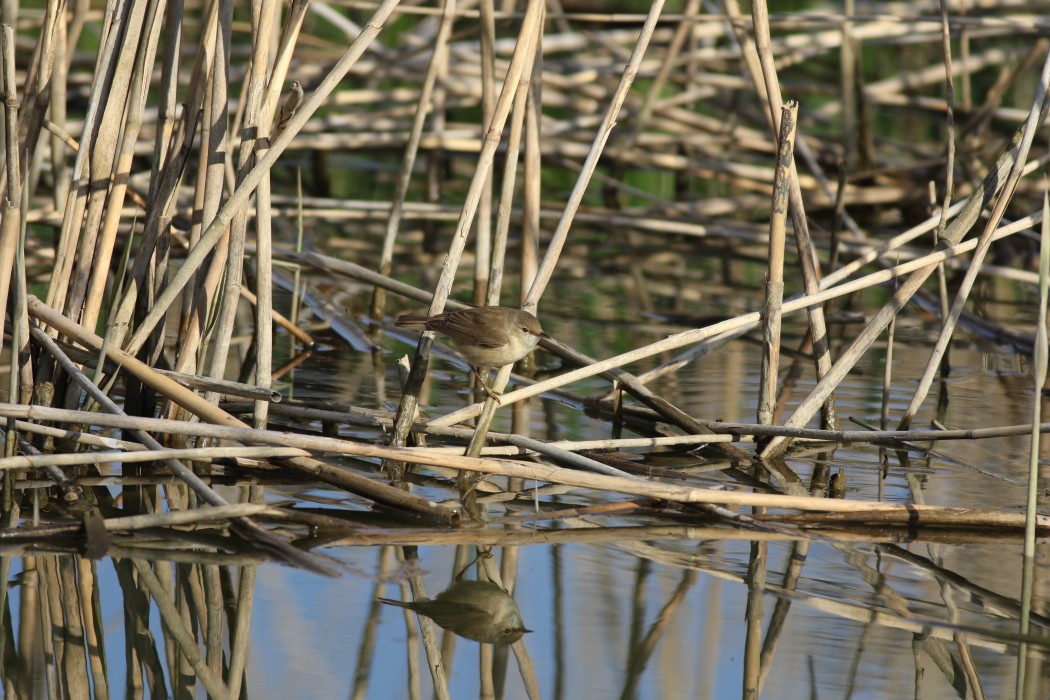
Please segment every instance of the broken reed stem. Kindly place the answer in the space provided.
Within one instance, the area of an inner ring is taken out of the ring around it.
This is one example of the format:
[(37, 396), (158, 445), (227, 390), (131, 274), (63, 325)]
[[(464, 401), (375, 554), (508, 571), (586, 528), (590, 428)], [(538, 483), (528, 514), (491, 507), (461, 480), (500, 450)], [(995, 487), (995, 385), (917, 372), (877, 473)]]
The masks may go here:
[(772, 198), (764, 311), (762, 315), (762, 358), (757, 417), (757, 422), (761, 424), (772, 424), (775, 406), (779, 368), (781, 316), (784, 287), (783, 269), (788, 207), (788, 179), (791, 168), (798, 106), (797, 102), (791, 101), (782, 106), (782, 111)]
[[(825, 191), (830, 197), (830, 186), (806, 148), (804, 138), (794, 139), (793, 156), (788, 168), (788, 194), (794, 233), (805, 292), (810, 295), (819, 290), (821, 274), (815, 248), (811, 239), (795, 158), (796, 153), (802, 154), (813, 172), (819, 175)], [(755, 49), (761, 69), (761, 89), (758, 96), (765, 95), (773, 133), (780, 134), (783, 99), (777, 74), (770, 34), (768, 9), (764, 1), (753, 2), (752, 11)], [(814, 306), (809, 311), (808, 317), (817, 377), (822, 379), (831, 369), (832, 363), (823, 306)], [(838, 425), (833, 394), (829, 394), (822, 408), (824, 426), (833, 428)], [(843, 221), (853, 230), (858, 229), (847, 216), (843, 216)], [(759, 88), (759, 75), (752, 73), (752, 79)]]

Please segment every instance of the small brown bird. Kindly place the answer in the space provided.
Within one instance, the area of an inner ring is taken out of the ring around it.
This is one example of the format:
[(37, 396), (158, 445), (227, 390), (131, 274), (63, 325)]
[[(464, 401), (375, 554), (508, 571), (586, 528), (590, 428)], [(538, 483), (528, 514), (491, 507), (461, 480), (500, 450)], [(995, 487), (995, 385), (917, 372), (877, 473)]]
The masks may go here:
[(548, 337), (543, 331), (539, 321), (534, 315), (519, 309), (489, 306), (464, 309), (432, 316), (404, 315), (396, 319), (394, 326), (422, 331), (429, 330), (446, 337), (474, 369), (475, 373), (485, 386), (478, 369), (498, 368), (518, 361), (534, 349), (541, 339)]
[(297, 80), (293, 80), (287, 93), (274, 127), (271, 140), (275, 140), (286, 127), (288, 123), (295, 114), (304, 95), (304, 91), (301, 83)]

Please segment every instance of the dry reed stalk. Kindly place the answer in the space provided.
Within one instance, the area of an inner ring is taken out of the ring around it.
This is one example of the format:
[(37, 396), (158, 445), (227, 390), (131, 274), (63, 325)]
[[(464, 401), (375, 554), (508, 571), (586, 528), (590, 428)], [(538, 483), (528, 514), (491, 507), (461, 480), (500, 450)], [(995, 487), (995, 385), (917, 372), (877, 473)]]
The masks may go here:
[[(332, 450), (343, 454), (400, 460), (562, 484), (578, 487), (632, 494), (684, 503), (710, 503), (741, 506), (752, 506), (845, 513), (863, 513), (865, 518), (872, 518), (881, 513), (900, 518), (899, 522), (907, 522), (910, 517), (920, 524), (928, 522), (948, 522), (967, 513), (978, 515), (971, 509), (945, 509), (934, 507), (863, 503), (842, 500), (695, 488), (594, 474), (542, 465), (530, 465), (491, 459), (475, 459), (432, 453), (428, 450), (380, 447), (324, 438), (313, 438), (319, 446), (323, 440)], [(980, 516), (986, 524), (999, 524), (1023, 527), (1023, 516), (997, 512), (982, 512)], [(63, 412), (39, 407), (17, 407), (22, 415), (52, 421)], [(127, 419), (116, 421), (102, 415), (88, 419), (101, 425), (119, 425)], [(179, 422), (157, 421), (151, 424), (160, 427), (177, 426)], [(196, 427), (203, 434), (210, 434), (209, 426), (201, 425)], [(1036, 525), (1041, 528), (1050, 526), (1041, 516)], [(267, 442), (264, 434), (259, 436), (260, 442)]]
[[(214, 259), (211, 270), (218, 270), (219, 279), (214, 288), (216, 307), (214, 324), (209, 335), (207, 355), (204, 364), (204, 375), (221, 380), (225, 373), (236, 313), (240, 300), (244, 267), (244, 252), (247, 221), (243, 208), (232, 216), (227, 240), (228, 248)], [(222, 168), (209, 169), (207, 176), (210, 185), (216, 178), (215, 191), (216, 199), (214, 209), (205, 207), (205, 223), (210, 222), (206, 215), (218, 209), (225, 182), (225, 165), (230, 156), (226, 144), (234, 141), (229, 131), (228, 116), (230, 55), (231, 28), (227, 26), (232, 20), (232, 1), (228, 10), (220, 19), (220, 49), (216, 56), (216, 68), (212, 71), (214, 100), (223, 99), (221, 138), (219, 147), (226, 158), (222, 159)], [(273, 118), (272, 114), (259, 114), (258, 109), (264, 84), (264, 66), (268, 64), (266, 52), (258, 49), (263, 41), (254, 41), (253, 45), (252, 70), (244, 88), (251, 97), (246, 101), (237, 175), (243, 174), (252, 160), (252, 151), (257, 139), (259, 124)], [(257, 206), (261, 217), (267, 213), (268, 202), (260, 199), (256, 190)], [(261, 37), (268, 37), (267, 27), (254, 27)], [(257, 317), (257, 323), (270, 323), (270, 315)], [(210, 392), (206, 397), (213, 402), (218, 402), (218, 395)], [(272, 17), (272, 11), (262, 10), (263, 17)], [(259, 185), (265, 187), (266, 177)]]
[[(954, 191), (955, 145), (954, 107), (954, 76), (951, 57), (951, 42), (948, 19), (948, 7), (942, 0), (941, 5), (942, 31), (942, 42), (945, 76), (946, 103), (947, 107), (946, 116), (946, 149), (945, 184), (940, 219), (938, 226), (938, 238), (944, 233), (947, 223), (947, 212), (950, 206)], [(964, 63), (969, 64), (968, 60)]]
[[(134, 99), (138, 102), (144, 100), (145, 85), (136, 86), (143, 92), (133, 98), (131, 94), (133, 75), (140, 49), (140, 39), (147, 10), (155, 5), (147, 0), (135, 0), (119, 18), (108, 36), (118, 43), (105, 67), (106, 75), (93, 97), (101, 102), (96, 112), (92, 130), (82, 138), (78, 158), (85, 154), (84, 174), (88, 177), (82, 192), (78, 190), (77, 219), (67, 223), (77, 231), (70, 234), (76, 241), (77, 252), (75, 261), (71, 261), (69, 282), (64, 290), (62, 307), (71, 318), (88, 320), (84, 315), (84, 304), (95, 263), (104, 258), (108, 270), (110, 251), (105, 251), (99, 259), (96, 252), (110, 189), (108, 185), (112, 177), (120, 175), (117, 167), (121, 139), (129, 130), (125, 117), (125, 106)], [(111, 250), (116, 234), (115, 228), (107, 232), (110, 240), (102, 242)], [(151, 52), (153, 45), (143, 40), (140, 51)], [(117, 204), (123, 199), (123, 185), (114, 194)], [(129, 134), (129, 149), (136, 135)], [(141, 66), (148, 76), (150, 68)]]
[[(254, 160), (255, 150), (266, 124), (273, 122), (273, 113), (260, 113), (266, 82), (266, 67), (269, 63), (269, 37), (273, 34), (276, 9), (273, 2), (252, 4), (252, 41), (251, 69), (243, 88), (246, 99), (242, 99), (239, 117), (242, 124), (235, 179), (244, 174)], [(247, 226), (247, 213), (241, 209), (232, 218), (230, 228), (230, 244), (224, 279), (222, 283), (216, 323), (211, 332), (210, 351), (204, 372), (210, 377), (221, 379), (225, 373), (230, 344), (234, 329), (234, 319), (241, 298), (245, 241)], [(268, 192), (268, 178), (263, 178), (256, 193), (260, 240), (257, 249), (261, 259), (269, 259), (269, 200), (261, 193)], [(263, 273), (260, 264), (260, 274), (264, 275), (267, 284), (256, 286), (265, 297), (263, 304), (267, 309), (256, 308), (256, 339), (266, 334), (266, 339), (261, 342), (267, 347), (266, 366), (271, 362), (269, 335), (271, 316), (268, 302), (272, 291), (269, 276), (269, 264)], [(209, 401), (218, 402), (218, 394), (208, 393)], [(257, 358), (257, 371), (262, 365), (262, 358)]]
[[(114, 142), (108, 168), (113, 172), (106, 174), (114, 181), (107, 195), (99, 201), (97, 244), (93, 251), (94, 256), (85, 262), (88, 269), (83, 277), (78, 278), (85, 286), (82, 292), (79, 288), (74, 292), (73, 304), (83, 298), (82, 322), (86, 327), (95, 328), (102, 305), (114, 247), (117, 238), (123, 204), (128, 188), (135, 146), (142, 124), (142, 114), (145, 108), (163, 16), (163, 3), (151, 2), (146, 9), (141, 45), (134, 55), (127, 87), (126, 101), (114, 99), (111, 92), (110, 100), (124, 108), (124, 127), (119, 137), (119, 144)], [(107, 118), (119, 123), (121, 114), (109, 112), (107, 107)], [(103, 142), (95, 147), (108, 148)], [(129, 233), (128, 247), (133, 231)], [(102, 174), (106, 169), (97, 169)]]
[[(757, 311), (702, 328), (678, 333), (653, 343), (605, 360), (593, 362), (589, 365), (505, 394), (501, 398), (501, 405), (506, 405), (585, 378), (611, 371), (621, 380), (626, 374), (617, 369), (630, 363), (671, 350), (715, 338), (727, 333), (754, 329), (761, 317)], [(884, 283), (905, 274), (933, 265), (941, 260), (975, 249), (976, 241), (971, 240), (927, 255), (907, 263), (826, 289), (814, 295), (796, 296), (784, 303), (783, 313), (793, 313), (813, 305), (875, 285)], [(480, 410), (478, 404), (451, 413), (436, 420), (435, 425), (451, 425), (477, 415)], [(1008, 227), (998, 233), (1004, 237), (1015, 232)], [(543, 347), (551, 347), (550, 341), (544, 341)]]
[(263, 447), (219, 447), (215, 448), (199, 448), (177, 449), (169, 448), (129, 453), (121, 452), (93, 452), (28, 455), (0, 458), (0, 470), (27, 469), (49, 466), (69, 466), (115, 462), (130, 463), (174, 459), (195, 461), (199, 459), (236, 459), (240, 458), (277, 459), (296, 456), (308, 456), (307, 451), (297, 448)]
[[(26, 73), (23, 89), (23, 99), (18, 111), (17, 138), (19, 157), (13, 162), (14, 168), (8, 167), (9, 149), (0, 152), (2, 167), (0, 167), (0, 191), (4, 190), (14, 177), (13, 173), (18, 173), (17, 179), (21, 180), (23, 176), (18, 167), (18, 160), (26, 159), (33, 160), (44, 112), (47, 108), (58, 37), (58, 27), (64, 21), (65, 5), (61, 0), (50, 0), (47, 4), (37, 40)], [(17, 189), (31, 186), (28, 179), (15, 189), (7, 189), (6, 196), (15, 203), (20, 200)], [(16, 92), (12, 83), (8, 98), (17, 102)]]
[(797, 103), (793, 101), (783, 105), (780, 121), (779, 144), (770, 215), (770, 229), (764, 303), (762, 315), (762, 356), (757, 417), (759, 424), (772, 424), (775, 407), (780, 360), (781, 310), (783, 301), (784, 283), (783, 273), (787, 215), (789, 207), (789, 174), (792, 166), (798, 107)]
[[(506, 121), (513, 104), (514, 95), (519, 88), (526, 63), (534, 45), (532, 37), (542, 32), (543, 3), (536, 0), (529, 1), (519, 34), (496, 107), (480, 152), (463, 207), (428, 310), (428, 316), (441, 313), (451, 290), (455, 277), (477, 209)], [(398, 414), (390, 444), (394, 446), (406, 445), (408, 430), (416, 413), (419, 390), (425, 375), (434, 333), (427, 330), (421, 336), (398, 410)]]
[[(456, 0), (444, 0), (441, 22), (438, 28), (430, 61), (422, 82), (413, 120), (408, 136), (386, 224), (384, 238), (377, 269), (380, 275), (390, 275), (396, 239), (405, 206), (405, 201), (426, 119), (429, 113), (436, 81), (444, 63), (448, 60), (448, 42), (456, 12)], [(370, 312), (372, 319), (382, 319), (385, 304), (385, 293), (381, 287), (375, 287)]]
[[(651, 438), (629, 438), (620, 440), (562, 441), (539, 443), (547, 447), (565, 450), (589, 450), (698, 445), (710, 442), (746, 441), (746, 436), (772, 437), (784, 435), (793, 439), (832, 444), (866, 443), (891, 445), (935, 441), (979, 440), (1024, 435), (1034, 430), (1031, 424), (1009, 425), (975, 429), (887, 431), (867, 430), (824, 430), (723, 422), (705, 423), (707, 429), (720, 431), (714, 435), (686, 435)], [(231, 440), (300, 448), (316, 452), (328, 452), (364, 456), (386, 456), (391, 453), (374, 453), (365, 445), (328, 438), (199, 423), (190, 424), (178, 421), (129, 416), (118, 418), (86, 412), (23, 406), (15, 404), (0, 404), (0, 416), (91, 425)], [(341, 420), (355, 424), (382, 428), (391, 424), (392, 416), (354, 419), (353, 414), (313, 409), (290, 413), (305, 420)], [(445, 428), (422, 422), (414, 425), (413, 430), (466, 440), (474, 433), (471, 428)], [(110, 449), (135, 450), (137, 445), (102, 437), (85, 435), (83, 441), (87, 444)], [(494, 433), (491, 439), (531, 450), (532, 440), (521, 435)], [(23, 425), (20, 421), (19, 429), (77, 439), (77, 435), (41, 426)], [(1036, 427), (1040, 433), (1050, 433), (1050, 423), (1042, 423)], [(460, 451), (460, 448), (429, 448), (428, 452)]]
[[(788, 194), (795, 238), (806, 294), (812, 294), (819, 290), (821, 273), (813, 244), (810, 237), (796, 163), (793, 158), (788, 165)], [(755, 38), (755, 50), (758, 56), (771, 123), (774, 133), (781, 132), (782, 111), (780, 107), (783, 103), (771, 46), (767, 7), (765, 2), (755, 2), (752, 7), (752, 14)], [(831, 361), (827, 330), (821, 305), (809, 309), (810, 334), (813, 339), (815, 362), (818, 377), (823, 377), (830, 371)], [(803, 138), (796, 138), (794, 150), (804, 154), (812, 169), (820, 178), (826, 192), (830, 195), (830, 188), (809, 154)], [(825, 426), (836, 428), (837, 421), (833, 395), (830, 395), (823, 407), (823, 418)], [(847, 217), (843, 217), (843, 222), (852, 229), (857, 229)], [(758, 75), (752, 66), (752, 78), (758, 83)]]
[[(272, 318), (282, 325), (283, 317), (272, 309), (272, 244), (270, 183), (268, 172), (260, 181), (256, 196), (257, 205), (256, 220), (257, 254), (255, 287), (258, 291), (258, 303), (256, 307), (256, 384), (269, 388), (272, 382)], [(263, 106), (260, 125), (265, 126), (267, 120), (272, 120), (276, 109), (276, 100), (289, 68), (293, 49), (297, 42), (307, 8), (305, 2), (293, 2), (289, 9), (288, 18), (279, 42), (266, 99)], [(280, 10), (279, 3), (266, 3), (263, 9), (258, 37), (267, 37), (275, 24), (275, 16)], [(268, 403), (256, 402), (253, 414), (253, 422), (256, 428), (264, 428), (268, 423)], [(241, 670), (246, 662), (247, 639), (243, 639), (231, 662), (231, 670)], [(295, 111), (288, 114), (282, 105), (281, 118), (274, 128), (281, 130), (286, 129)], [(298, 92), (292, 94), (297, 103), (289, 106), (289, 111), (297, 109), (304, 93), (300, 84), (297, 80), (292, 88), (298, 87)], [(242, 589), (254, 580), (254, 569), (249, 573), (242, 573)], [(239, 690), (240, 678), (239, 671), (231, 689)], [(312, 347), (313, 339), (308, 339), (305, 344)], [(275, 136), (280, 132), (268, 136), (267, 143)]]
[(15, 428), (24, 433), (30, 433), (48, 437), (65, 439), (72, 443), (89, 447), (98, 447), (110, 449), (117, 449), (127, 451), (137, 451), (147, 449), (138, 443), (71, 430), (63, 430), (49, 426), (42, 425), (25, 421), (16, 421)]
[[(275, 402), (281, 401), (282, 397), (279, 391), (265, 389), (252, 384), (247, 384), (226, 380), (217, 380), (186, 373), (180, 373), (168, 370), (154, 369), (160, 374), (171, 378), (187, 387), (204, 391), (218, 392), (231, 396), (254, 399), (258, 401)], [(72, 359), (81, 364), (89, 365), (98, 362), (97, 355), (70, 344), (58, 341), (58, 346)], [(119, 369), (119, 365), (111, 361), (104, 367), (108, 371), (115, 372)]]
[[(859, 96), (857, 86), (861, 64), (862, 48), (853, 33), (854, 24), (848, 19), (857, 13), (855, 0), (845, 0), (843, 8), (844, 17), (841, 26), (841, 42), (839, 56), (839, 91), (841, 103), (841, 114), (843, 165), (837, 195), (840, 201), (845, 185), (845, 174), (855, 172), (858, 159), (857, 134)], [(841, 217), (842, 211), (836, 205), (836, 213)]]
[(4, 137), (5, 171), (8, 187), (0, 204), (0, 287), (0, 330), (2, 330), (7, 313), (8, 301), (21, 227), (21, 171), (19, 165), (17, 133), (17, 120), (18, 100), (15, 79), (15, 58), (14, 31), (11, 26), (4, 24), (0, 36), (0, 56), (4, 60), (0, 67), (4, 98)]
[[(54, 60), (50, 84), (49, 101), (49, 119), (41, 120), (44, 126), (49, 121), (62, 130), (66, 130), (68, 63), (68, 44), (69, 32), (66, 22), (58, 22), (55, 29)], [(53, 200), (53, 208), (57, 211), (63, 210), (67, 199), (69, 182), (68, 167), (61, 138), (52, 135), (50, 142), (50, 159), (54, 181)]]
[(884, 365), (882, 393), (880, 411), (880, 430), (886, 430), (889, 423), (889, 409), (891, 397), (893, 362), (893, 354), (895, 338), (896, 322), (896, 318), (890, 320), (887, 330), (886, 345), (884, 356)]
[(298, 132), (360, 57), (376, 36), (398, 0), (384, 0), (363, 31), (345, 52), (317, 87), (303, 102), (282, 133), (270, 144), (270, 148), (257, 162), (215, 216), (213, 221), (203, 233), (199, 242), (188, 254), (183, 264), (155, 300), (148, 314), (143, 318), (134, 334), (126, 343), (125, 349), (134, 354), (141, 348), (185, 286), (196, 273), (199, 267), (223, 234), (235, 212), (245, 205), (259, 183)]
[[(327, 565), (293, 547), (286, 542), (262, 529), (248, 518), (239, 518), (235, 522), (238, 533), (264, 549), (279, 555), (290, 563), (333, 576), (333, 570)], [(107, 412), (120, 415), (123, 411), (80, 372), (74, 364), (63, 354), (48, 334), (34, 327), (34, 338), (45, 346), (49, 354), (62, 366), (63, 370)], [(206, 484), (191, 470), (176, 459), (166, 459), (165, 464), (204, 500), (211, 505), (227, 505), (226, 501)], [(153, 450), (162, 449), (160, 443), (147, 433), (138, 430), (134, 436)], [(71, 322), (63, 323), (63, 331), (67, 333), (72, 326)], [(125, 361), (139, 362), (128, 356)], [(197, 396), (187, 391), (190, 396)]]
[[(377, 502), (398, 505), (429, 519), (449, 523), (455, 519), (453, 513), (391, 487), (368, 478), (312, 459), (292, 458), (286, 463), (291, 466)], [(182, 387), (178, 383), (159, 374), (137, 359), (116, 348), (109, 348), (109, 354), (140, 381), (204, 420), (226, 426), (247, 429), (247, 425), (226, 413), (195, 393)], [(30, 311), (36, 318), (95, 351), (101, 347), (101, 340), (32, 297), (30, 301)], [(183, 471), (173, 462), (168, 464), (179, 471), (183, 479), (196, 484), (198, 492), (211, 504), (220, 504), (195, 474)], [(100, 392), (95, 398), (112, 405), (111, 401)], [(155, 450), (159, 447), (150, 436), (143, 434)], [(92, 392), (88, 381), (83, 388)]]
[[(472, 300), (475, 305), (484, 305), (490, 281), (491, 269), (494, 263), (492, 256), (493, 240), (492, 224), (493, 202), (493, 172), (491, 168), (486, 174), (486, 181), (482, 187), (478, 208), (474, 246), (474, 267)], [(485, 128), (491, 123), (495, 113), (497, 99), (494, 10), (492, 0), (479, 0), (480, 18), (478, 26), (480, 52), (478, 60), (481, 71), (481, 123)], [(539, 44), (539, 38), (528, 53), (527, 63), (522, 72), (527, 77), (531, 72), (532, 58)], [(516, 89), (515, 94), (527, 90), (527, 82)], [(539, 37), (542, 33), (542, 27), (534, 36)], [(476, 392), (482, 392), (482, 387), (476, 387)]]
[[(535, 76), (535, 57), (539, 50), (538, 44), (530, 56), (530, 63), (522, 73), (529, 76), (529, 83), (521, 85), (516, 93), (512, 109), (503, 171), (491, 252), (492, 263), (488, 275), (487, 291), (483, 303), (490, 306), (500, 305), (502, 285), (513, 204), (522, 137), (530, 96), (534, 87), (532, 80)], [(528, 260), (535, 260), (531, 245), (536, 239), (523, 233), (520, 255), (523, 273), (529, 267)], [(537, 42), (542, 42), (542, 36), (536, 36)]]
[(1047, 94), (1050, 89), (1050, 53), (1048, 53), (1042, 70), (1035, 100), (1023, 129), (1023, 135), (1017, 147), (1017, 155), (1005, 185), (1000, 194), (987, 223), (979, 238), (969, 266), (957, 292), (948, 316), (944, 318), (942, 328), (928, 362), (911, 401), (899, 423), (899, 427), (907, 429), (925, 398), (950, 342), (957, 320), (961, 314), (984, 258), (991, 244), (991, 233), (998, 225), (1022, 175), (1022, 165), (1025, 161), (1036, 131), (1044, 120), (1050, 104)]
[(535, 278), (521, 307), (534, 312), (541, 296), (552, 276), (565, 243), (574, 217), (579, 208), (593, 172), (615, 125), (616, 119), (637, 74), (639, 66), (651, 39), (664, 4), (661, 0), (656, 0), (652, 5), (640, 30), (630, 58), (624, 67), (618, 84), (595, 135), (579, 176), (570, 194), (563, 213), (553, 233)]
[[(1021, 634), (1028, 634), (1033, 600), (1036, 547), (1036, 527), (1039, 473), (1040, 436), (1035, 426), (1040, 423), (1042, 412), (1042, 396), (1047, 378), (1048, 358), (1047, 300), (1050, 289), (1050, 195), (1044, 190), (1039, 269), (1039, 302), (1036, 324), (1032, 369), (1034, 388), (1032, 403), (1033, 428), (1030, 440), (1028, 481), (1025, 508), (1025, 538), (1023, 554), (1021, 610), (1019, 630)], [(1023, 645), (1019, 650), (1019, 666), (1017, 672), (1017, 690), (1021, 691), (1026, 680), (1025, 666), (1028, 649)]]
[[(315, 345), (315, 341), (311, 335), (282, 314), (272, 308), (272, 289), (266, 294), (271, 305), (270, 314), (271, 320), (295, 338), (306, 347), (311, 347)], [(265, 287), (261, 285), (262, 275), (258, 274), (256, 281), (257, 286), (260, 290), (260, 297), (245, 288), (241, 288), (241, 296), (252, 305), (256, 307), (258, 315), (265, 317), (264, 309), (267, 304), (260, 302)], [(270, 265), (264, 266), (264, 262), (272, 260), (272, 246), (265, 246), (267, 253), (262, 252), (262, 247), (256, 248), (259, 270), (269, 269)], [(257, 378), (256, 385), (263, 388), (270, 385), (261, 381)], [(272, 344), (272, 333), (265, 333), (270, 339)], [(267, 274), (266, 279), (271, 279), (271, 275)], [(262, 362), (261, 356), (258, 361)], [(260, 347), (260, 356), (262, 351)]]
[(273, 507), (262, 504), (240, 503), (223, 506), (204, 506), (189, 510), (182, 510), (121, 517), (106, 518), (102, 521), (108, 532), (126, 532), (157, 527), (177, 527), (207, 523), (222, 523), (239, 517), (258, 516), (277, 511)]
[[(223, 199), (229, 136), (229, 102), (228, 89), (233, 7), (232, 0), (215, 0), (217, 27), (205, 91), (203, 123), (198, 169), (195, 182), (194, 211), (198, 213), (196, 231), (209, 229), (215, 221)], [(178, 345), (174, 370), (209, 373), (213, 347), (206, 347), (206, 329), (212, 327), (219, 314), (219, 294), (224, 275), (229, 274), (231, 268), (236, 268), (235, 277), (229, 284), (237, 290), (243, 266), (240, 260), (228, 265), (232, 258), (230, 225), (239, 213), (238, 209), (220, 231), (207, 268), (197, 273), (196, 284), (184, 298)], [(200, 242), (191, 230), (191, 246)], [(212, 338), (222, 346), (224, 340), (215, 333)]]

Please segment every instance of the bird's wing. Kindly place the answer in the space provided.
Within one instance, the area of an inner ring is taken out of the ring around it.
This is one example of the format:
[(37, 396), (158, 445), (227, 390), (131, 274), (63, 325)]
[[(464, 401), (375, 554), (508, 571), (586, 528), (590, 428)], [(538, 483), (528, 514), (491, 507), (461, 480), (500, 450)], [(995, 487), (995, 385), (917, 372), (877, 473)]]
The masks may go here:
[(444, 315), (440, 327), (440, 331), (453, 341), (485, 348), (497, 348), (502, 346), (507, 342), (506, 334), (502, 329), (488, 325), (488, 339), (480, 340), (477, 336), (476, 327), (472, 322), (464, 320), (464, 316), (454, 312)]
[(460, 633), (460, 630), (475, 628), (493, 623), (491, 611), (483, 607), (467, 603), (458, 603), (453, 611), (442, 608), (435, 610), (431, 608), (421, 612), (430, 617), (439, 625)]

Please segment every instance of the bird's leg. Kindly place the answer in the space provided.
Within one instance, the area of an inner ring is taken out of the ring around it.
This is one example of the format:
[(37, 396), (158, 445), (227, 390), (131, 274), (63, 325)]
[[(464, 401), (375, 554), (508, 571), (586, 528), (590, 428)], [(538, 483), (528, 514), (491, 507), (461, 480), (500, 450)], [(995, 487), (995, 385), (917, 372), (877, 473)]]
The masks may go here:
[(474, 558), (468, 563), (454, 576), (454, 580), (457, 581), (461, 580), (463, 576), (469, 569), (469, 568), (482, 559), (491, 559), (493, 556), (491, 549), (481, 549), (479, 548)]
[(481, 375), (478, 367), (472, 367), (472, 370), (480, 385), (488, 397), (496, 401), (497, 405), (501, 403), (500, 398), (501, 400), (502, 393), (492, 389)]

